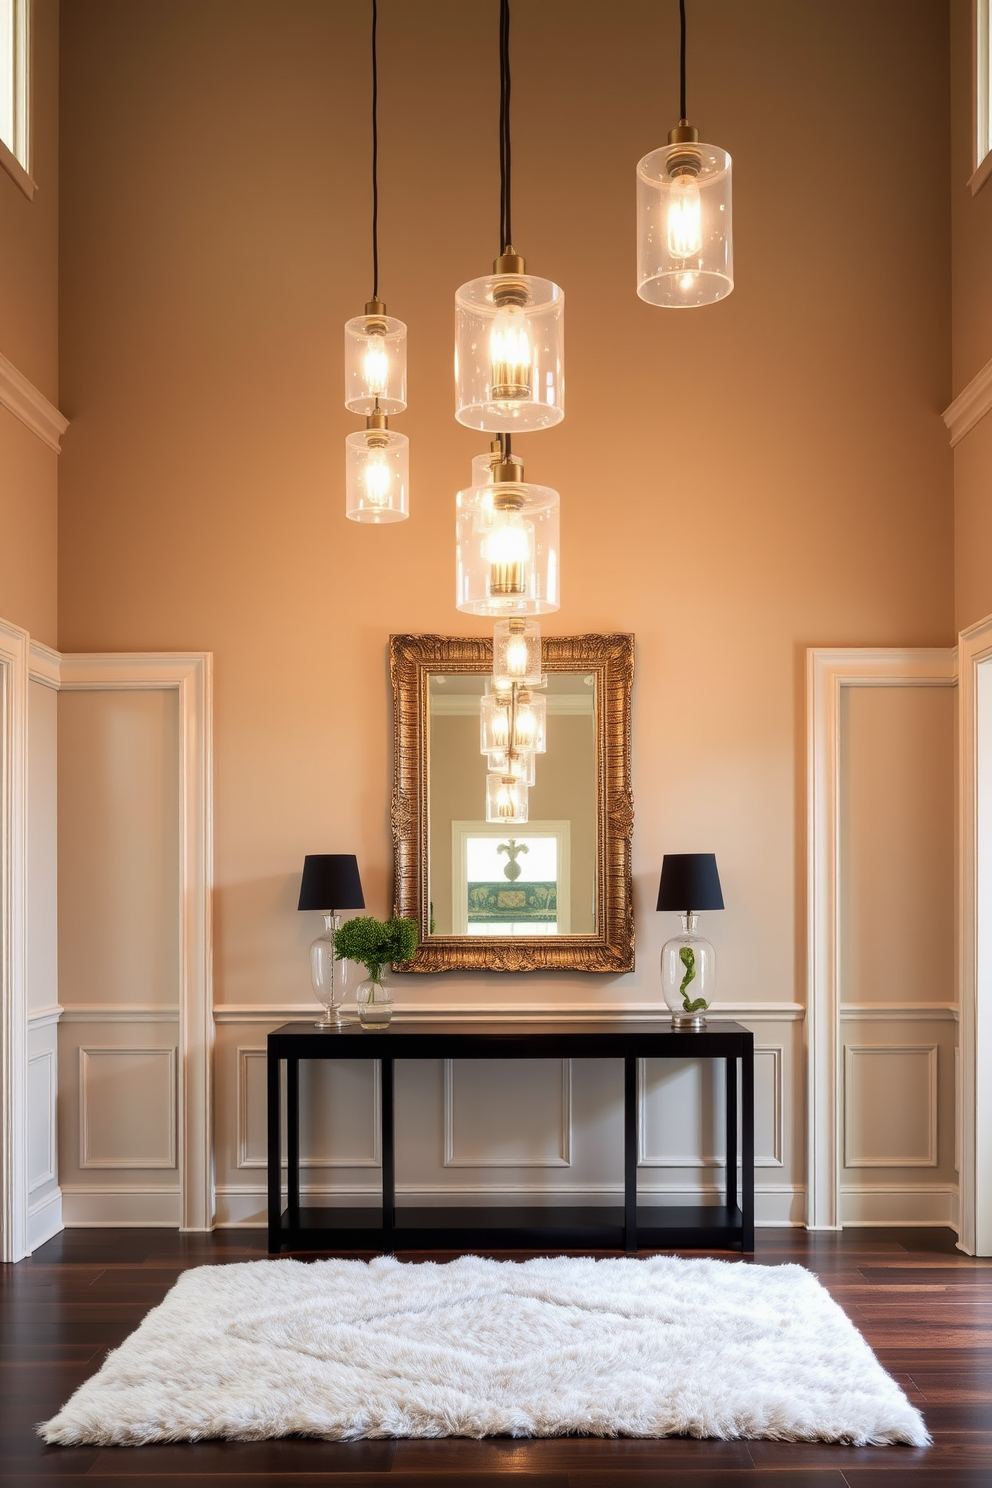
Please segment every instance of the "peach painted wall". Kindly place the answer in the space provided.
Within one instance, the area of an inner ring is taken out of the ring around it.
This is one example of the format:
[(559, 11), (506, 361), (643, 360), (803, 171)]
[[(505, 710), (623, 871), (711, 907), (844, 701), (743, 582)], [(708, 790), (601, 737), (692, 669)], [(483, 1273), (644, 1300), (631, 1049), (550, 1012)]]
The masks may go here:
[[(951, 6), (951, 104), (952, 338), (953, 396), (957, 396), (992, 357), (992, 289), (988, 269), (992, 247), (992, 185), (987, 181), (974, 197), (967, 184), (973, 168), (972, 41), (972, 6), (959, 0)], [(954, 449), (955, 540), (955, 604), (957, 629), (963, 629), (992, 613), (992, 571), (988, 559), (992, 541), (992, 423), (987, 415)]]
[[(0, 241), (3, 245), (3, 271), (0, 275), (0, 353), (52, 403), (58, 402), (58, 89), (59, 13), (57, 0), (35, 0), (33, 19), (32, 102), (32, 173), (38, 190), (31, 201), (7, 173), (0, 169)], [(7, 409), (0, 407), (0, 615), (53, 647), (57, 640), (57, 455)]]
[[(939, 412), (949, 399), (950, 240), (946, 210), (921, 211), (921, 180), (947, 202), (948, 10), (927, 0), (703, 1), (691, 7), (689, 113), (735, 160), (736, 291), (725, 304), (682, 316), (647, 307), (634, 294), (634, 166), (663, 140), (677, 113), (677, 6), (521, 0), (514, 7), (514, 236), (532, 271), (557, 278), (568, 296), (568, 416), (558, 429), (519, 441), (529, 476), (562, 492), (563, 604), (548, 631), (631, 630), (637, 638), (633, 746), (638, 969), (626, 977), (477, 975), (406, 979), (401, 995), (420, 1001), (658, 1001), (657, 954), (675, 919), (653, 911), (664, 851), (715, 850), (728, 909), (709, 918), (727, 999), (802, 1000), (804, 984), (804, 654), (809, 645), (948, 645), (954, 638), (951, 458)], [(389, 632), (484, 633), (453, 608), (453, 498), (485, 441), (454, 424), (451, 385), (452, 291), (485, 271), (497, 250), (496, 5), (447, 0), (380, 4), (381, 293), (410, 327), (410, 410), (395, 422), (412, 440), (412, 520), (377, 531), (343, 518), (343, 437), (358, 425), (341, 407), (341, 325), (370, 295), (368, 7), (357, 0), (87, 0), (62, 11), (61, 393), (72, 426), (61, 461), (59, 637), (62, 649), (211, 649), (216, 677), (216, 999), (223, 1004), (306, 999), (306, 945), (318, 926), (294, 909), (304, 852), (357, 851), (372, 913), (391, 905), (390, 706), (386, 653)]]

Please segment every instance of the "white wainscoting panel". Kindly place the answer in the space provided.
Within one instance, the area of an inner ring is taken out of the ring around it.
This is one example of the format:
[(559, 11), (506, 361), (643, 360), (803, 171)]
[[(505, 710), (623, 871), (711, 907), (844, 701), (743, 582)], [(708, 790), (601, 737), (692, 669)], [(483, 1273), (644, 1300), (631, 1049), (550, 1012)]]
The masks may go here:
[[(300, 1067), (301, 1169), (381, 1167), (380, 1061), (339, 1060), (335, 1061), (303, 1061)], [(238, 1169), (267, 1168), (266, 1091), (266, 1054), (264, 1046), (238, 1046)], [(282, 1159), (285, 1163), (285, 1133)]]
[(937, 1044), (845, 1045), (845, 1086), (844, 1161), (847, 1168), (937, 1167), (938, 1160), (937, 1137)]
[(531, 1059), (523, 1060), (444, 1060), (444, 1167), (502, 1168), (569, 1167), (571, 1163), (571, 1061), (567, 1059)]
[(55, 1049), (51, 1048), (29, 1057), (27, 1076), (28, 1142), (27, 1178), (29, 1198), (35, 1196), (39, 1190), (57, 1177), (57, 1152), (55, 1120), (57, 1085)]
[(152, 1169), (177, 1167), (177, 1123), (176, 1052), (174, 1048), (151, 1048), (79, 1046), (79, 1169)]

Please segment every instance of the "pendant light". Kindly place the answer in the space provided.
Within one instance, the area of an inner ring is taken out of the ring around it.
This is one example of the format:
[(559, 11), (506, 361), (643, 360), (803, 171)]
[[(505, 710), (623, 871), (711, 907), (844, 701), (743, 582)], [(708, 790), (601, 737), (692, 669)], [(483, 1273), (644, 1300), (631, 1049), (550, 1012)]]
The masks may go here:
[(373, 292), (363, 314), (345, 322), (345, 406), (351, 412), (365, 416), (366, 429), (346, 436), (346, 516), (353, 521), (378, 524), (400, 521), (409, 515), (409, 439), (388, 429), (388, 417), (406, 408), (406, 324), (386, 314), (386, 304), (379, 299), (378, 254), (377, 0), (372, 0), (371, 52), (372, 56), (372, 222)]
[(690, 308), (720, 301), (734, 289), (731, 204), (732, 164), (730, 155), (719, 147), (699, 142), (698, 130), (688, 123), (686, 111), (686, 33), (685, 0), (680, 0), (680, 114), (678, 124), (669, 132), (667, 145), (644, 156), (637, 166), (637, 294), (648, 303), (673, 308)]
[(510, 194), (511, 157), (510, 136), (509, 0), (500, 0), (499, 44), (500, 64), (500, 225), (499, 248), (492, 275), (461, 285), (456, 294), (455, 384), (456, 390), (455, 417), (464, 426), (492, 431), (521, 432), (554, 426), (564, 417), (563, 335), (564, 329), (564, 295), (558, 284), (527, 274), (524, 259), (512, 245)]
[[(509, 435), (500, 437), (496, 458), (489, 465), (489, 480), (458, 492), (456, 500), (456, 608), (467, 613), (498, 616), (522, 616), (550, 612), (559, 609), (559, 494), (551, 488), (523, 481), (523, 462), (512, 452)], [(477, 478), (484, 456), (473, 461), (473, 478)]]

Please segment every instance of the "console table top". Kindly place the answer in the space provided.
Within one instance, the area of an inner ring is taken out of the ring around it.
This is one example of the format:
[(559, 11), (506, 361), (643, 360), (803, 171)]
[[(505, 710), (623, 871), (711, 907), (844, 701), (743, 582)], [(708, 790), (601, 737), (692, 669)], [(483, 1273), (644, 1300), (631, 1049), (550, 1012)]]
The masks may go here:
[(506, 1020), (457, 1019), (439, 1021), (395, 1018), (385, 1029), (365, 1030), (357, 1021), (326, 1032), (307, 1022), (287, 1023), (268, 1034), (269, 1049), (289, 1056), (306, 1044), (308, 1057), (314, 1057), (314, 1045), (321, 1045), (328, 1056), (430, 1057), (431, 1053), (474, 1046), (497, 1055), (513, 1049), (601, 1057), (620, 1056), (650, 1046), (652, 1052), (670, 1057), (740, 1053), (753, 1039), (751, 1031), (731, 1020), (714, 1020), (699, 1030), (673, 1030), (668, 1021), (616, 1019)]

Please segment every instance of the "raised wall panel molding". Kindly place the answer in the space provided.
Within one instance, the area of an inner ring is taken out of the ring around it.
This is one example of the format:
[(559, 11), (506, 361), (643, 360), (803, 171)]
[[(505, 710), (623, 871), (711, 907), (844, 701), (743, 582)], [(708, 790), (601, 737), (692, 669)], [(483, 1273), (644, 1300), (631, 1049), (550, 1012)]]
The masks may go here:
[[(571, 1163), (571, 1081), (572, 1061), (566, 1058), (560, 1060), (560, 1085), (557, 1111), (559, 1122), (557, 1154), (552, 1156), (510, 1157), (493, 1156), (484, 1152), (474, 1153), (461, 1150), (456, 1153), (455, 1107), (455, 1059), (443, 1060), (443, 1164), (444, 1168), (467, 1167), (488, 1169), (501, 1167), (524, 1168), (542, 1168), (569, 1167)], [(527, 1060), (521, 1062), (529, 1068), (542, 1061)], [(513, 1105), (518, 1107), (523, 1095), (517, 1091)], [(473, 1067), (478, 1061), (470, 1060), (468, 1064)]]
[[(266, 1049), (261, 1047), (238, 1046), (237, 1051), (238, 1068), (237, 1079), (237, 1169), (267, 1168), (267, 1154), (265, 1150), (251, 1152), (249, 1136), (251, 1101), (249, 1068), (253, 1063), (259, 1066), (256, 1097), (260, 1106), (260, 1125), (265, 1128), (266, 1074)], [(301, 1156), (300, 1169), (363, 1168), (382, 1168), (381, 1087), (381, 1064), (377, 1061), (371, 1061), (372, 1078), (367, 1128), (371, 1137), (371, 1153), (312, 1157)], [(282, 1167), (287, 1166), (284, 1152), (281, 1156)]]
[[(937, 1045), (845, 1045), (845, 1088), (844, 1165), (848, 1168), (936, 1167), (938, 1162), (937, 1127)], [(893, 1056), (900, 1058), (904, 1068), (897, 1082), (889, 1081), (890, 1090), (886, 1091), (883, 1078), (877, 1068), (874, 1073), (863, 1075), (882, 1102), (891, 1103), (898, 1093), (909, 1091), (915, 1067), (922, 1067), (922, 1074), (917, 1074), (912, 1104), (917, 1107), (925, 1103), (925, 1146), (917, 1152), (895, 1155), (869, 1149), (868, 1143), (874, 1129), (871, 1119), (858, 1123), (856, 1109), (858, 1070), (884, 1058), (891, 1062)]]
[(70, 421), (4, 356), (0, 353), (0, 404), (16, 417), (57, 454), (60, 450), (60, 441)]
[(53, 1004), (45, 1007), (28, 1011), (26, 1015), (27, 1025), (32, 1031), (43, 1027), (57, 1024), (64, 1013), (62, 1006), (57, 1004)]
[(970, 1255), (992, 1256), (992, 771), (986, 762), (992, 753), (992, 620), (990, 616), (959, 635), (960, 685), (958, 733), (958, 997), (960, 1009), (960, 1073), (956, 1101), (960, 1146), (960, 1247)]
[[(646, 1060), (639, 1059), (637, 1073), (638, 1141), (638, 1168), (692, 1169), (697, 1168), (725, 1168), (726, 1155), (684, 1155), (657, 1154), (649, 1152), (647, 1143), (648, 1125), (646, 1107)], [(768, 1154), (755, 1150), (754, 1168), (783, 1167), (783, 1082), (784, 1050), (782, 1045), (760, 1045), (756, 1043), (754, 1049), (756, 1091), (760, 1085), (759, 1057), (771, 1059), (772, 1069), (769, 1089), (772, 1094), (772, 1148)], [(652, 1191), (639, 1183), (639, 1191)]]
[(840, 949), (839, 840), (840, 818), (840, 706), (843, 687), (952, 687), (957, 681), (957, 653), (955, 649), (933, 648), (899, 649), (812, 649), (807, 651), (807, 1133), (808, 1228), (837, 1229), (841, 1225), (839, 1197), (840, 1169)]
[(148, 1006), (105, 1004), (76, 1004), (61, 1008), (61, 1021), (68, 1024), (83, 1023), (122, 1023), (131, 1024), (172, 1023), (180, 1021), (179, 1008), (167, 1006)]
[(45, 1149), (39, 1172), (28, 1171), (28, 1198), (57, 1177), (57, 1158), (55, 1122), (56, 1100), (55, 1050), (46, 1050), (28, 1059), (27, 1075), (28, 1119), (32, 1131), (42, 1130), (45, 1135)]
[(0, 1260), (14, 1262), (27, 1255), (27, 1119), (26, 1086), (27, 1033), (25, 964), (26, 930), (27, 703), (29, 635), (21, 629), (0, 620), (0, 898)]
[(29, 648), (29, 680), (58, 691), (60, 684), (61, 654), (52, 648), (32, 639)]
[(958, 1005), (951, 1003), (887, 1003), (869, 1004), (840, 1003), (840, 1018), (855, 1021), (896, 1021), (957, 1022), (959, 1017)]
[(86, 653), (61, 656), (61, 690), (174, 690), (178, 693), (180, 744), (180, 931), (178, 1152), (182, 1191), (180, 1229), (209, 1230), (213, 1224), (212, 1071), (214, 1028), (212, 1005), (213, 752), (212, 735), (212, 656), (208, 653)]
[[(589, 1002), (505, 1005), (497, 1009), (481, 1006), (478, 1000), (470, 1004), (433, 1004), (406, 1002), (399, 987), (393, 1020), (441, 1021), (473, 1019), (489, 1023), (530, 1021), (542, 1023), (608, 1018), (612, 1021), (654, 1021), (666, 1025), (670, 1014), (658, 1011), (657, 1004), (630, 1003), (618, 1005)], [(213, 1017), (217, 1024), (269, 1024), (305, 1020), (314, 1014), (317, 1004), (312, 1000), (306, 1003), (282, 1004), (222, 1004), (214, 1006)], [(800, 1022), (805, 1016), (804, 1005), (792, 1002), (712, 1003), (710, 1015), (749, 1022)]]
[(954, 446), (982, 420), (992, 407), (992, 360), (989, 360), (944, 411), (942, 417), (950, 433), (950, 445)]
[[(80, 1046), (78, 1051), (79, 1061), (79, 1169), (119, 1169), (142, 1170), (160, 1168), (177, 1168), (176, 1050), (172, 1048), (146, 1047), (104, 1047)], [(119, 1157), (95, 1151), (91, 1133), (91, 1124), (95, 1124), (96, 1117), (91, 1120), (91, 1113), (98, 1097), (92, 1086), (92, 1072), (98, 1060), (133, 1059), (137, 1056), (152, 1061), (164, 1060), (166, 1064), (164, 1108), (158, 1113), (164, 1119), (165, 1149)]]

